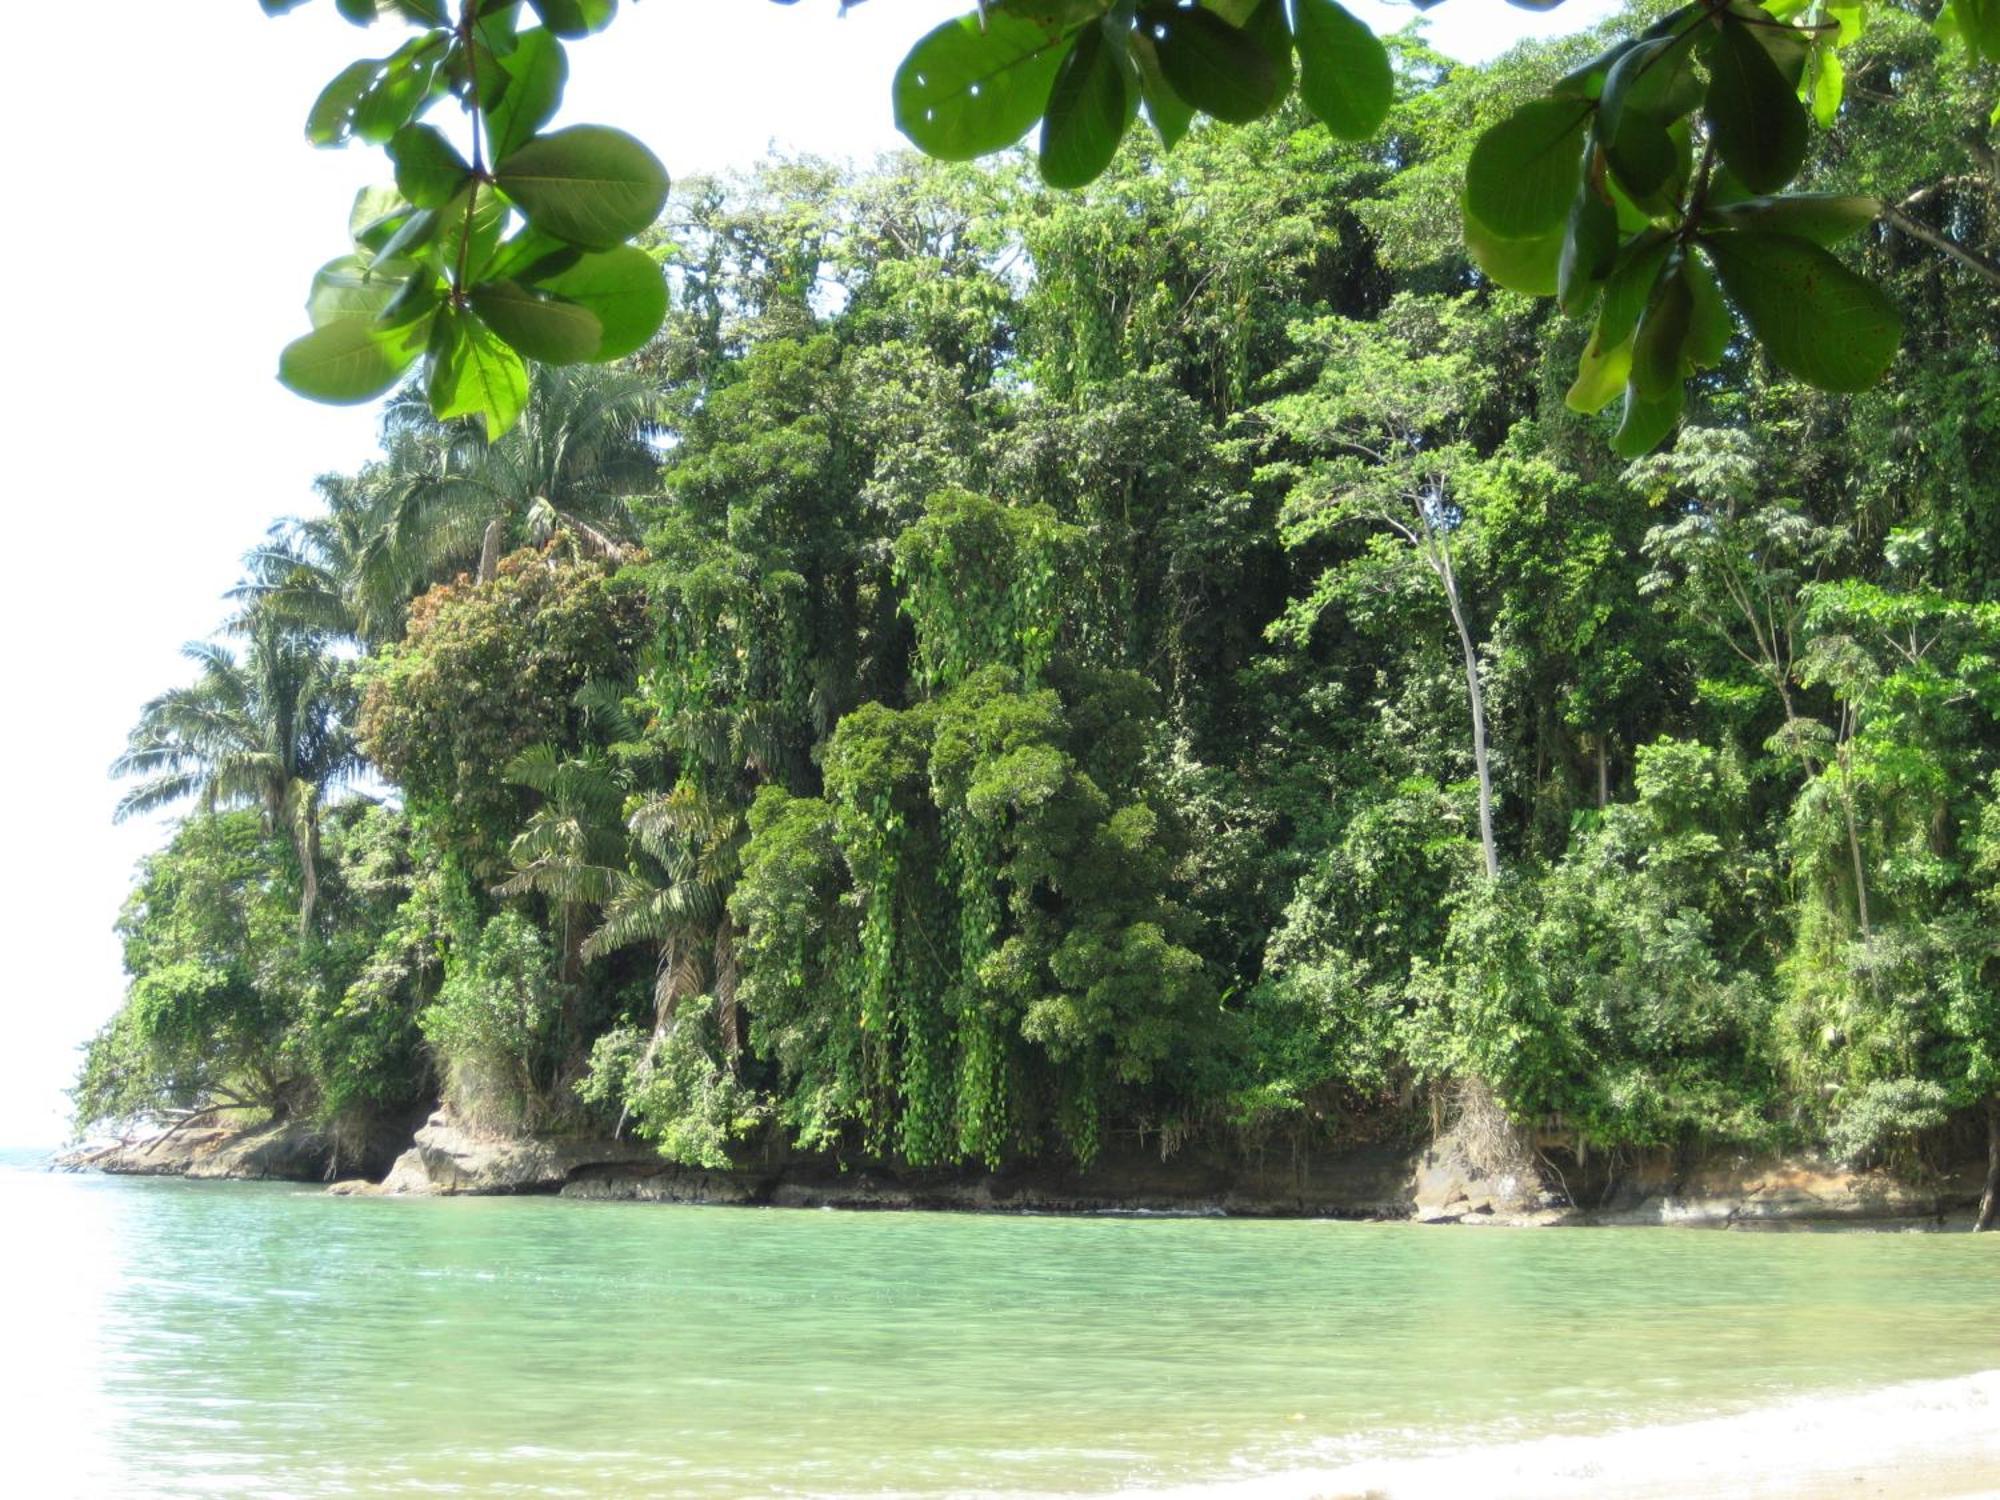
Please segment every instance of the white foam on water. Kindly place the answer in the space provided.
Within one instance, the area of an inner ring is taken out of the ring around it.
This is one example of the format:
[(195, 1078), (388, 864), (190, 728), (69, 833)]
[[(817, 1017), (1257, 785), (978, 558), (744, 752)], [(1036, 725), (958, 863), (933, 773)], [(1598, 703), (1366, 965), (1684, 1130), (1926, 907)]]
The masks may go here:
[(1903, 1384), (1855, 1395), (1805, 1398), (1737, 1415), (1603, 1433), (1448, 1449), (1424, 1456), (1372, 1460), (1324, 1470), (1300, 1470), (1240, 1481), (1124, 1492), (1142, 1500), (1805, 1500), (1844, 1495), (1879, 1500), (2000, 1500), (2000, 1368), (1960, 1378)]

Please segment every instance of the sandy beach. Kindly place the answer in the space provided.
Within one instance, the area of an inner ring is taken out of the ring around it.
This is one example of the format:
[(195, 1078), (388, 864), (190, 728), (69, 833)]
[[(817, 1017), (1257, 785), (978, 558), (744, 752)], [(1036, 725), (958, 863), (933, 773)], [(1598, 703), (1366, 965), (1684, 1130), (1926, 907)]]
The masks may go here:
[(1865, 1497), (1869, 1500), (1931, 1500), (2000, 1497), (2000, 1369), (1960, 1378), (1904, 1384), (1856, 1395), (1806, 1399), (1737, 1415), (1580, 1437), (1570, 1436), (1482, 1447), (1199, 1487), (1129, 1492), (1153, 1500), (1830, 1500), (1834, 1497)]

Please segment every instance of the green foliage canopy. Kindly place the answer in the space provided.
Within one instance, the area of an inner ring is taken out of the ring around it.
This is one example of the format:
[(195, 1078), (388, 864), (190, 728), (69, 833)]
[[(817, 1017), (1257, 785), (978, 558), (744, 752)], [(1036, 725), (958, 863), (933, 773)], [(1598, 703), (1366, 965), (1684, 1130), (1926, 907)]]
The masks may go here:
[[(1481, 132), (1464, 165), (1464, 241), (1480, 269), (1502, 287), (1557, 297), (1564, 311), (1593, 325), (1569, 399), (1582, 412), (1623, 399), (1613, 448), (1627, 458), (1653, 451), (1679, 422), (1687, 381), (1718, 365), (1745, 330), (1781, 369), (1820, 389), (1849, 392), (1874, 386), (1898, 350), (1903, 322), (1892, 300), (1830, 252), (1886, 211), (1872, 195), (1787, 192), (1806, 162), (1810, 129), (1838, 121), (1846, 73), (1840, 53), (1864, 31), (1870, 0), (1696, 0), (1657, 15)], [(430, 405), (439, 418), (476, 417), (497, 437), (526, 406), (527, 362), (616, 359), (658, 330), (667, 304), (658, 269), (630, 245), (665, 204), (667, 175), (644, 145), (607, 126), (549, 128), (568, 72), (563, 42), (603, 29), (617, 6), (527, 0), (540, 25), (523, 30), (521, 0), (354, 0), (339, 8), (360, 25), (391, 15), (419, 28), (395, 53), (343, 69), (309, 111), (307, 137), (320, 146), (360, 139), (386, 149), (397, 188), (363, 195), (350, 218), (355, 250), (321, 269), (309, 302), (315, 328), (283, 352), (280, 379), (314, 399), (360, 402), (388, 390), (421, 358)], [(928, 155), (961, 162), (1010, 147), (1039, 123), (1038, 169), (1051, 186), (1078, 189), (1101, 175), (1141, 112), (1170, 151), (1199, 114), (1237, 125), (1273, 115), (1293, 92), (1336, 139), (1365, 141), (1382, 129), (1398, 87), (1387, 47), (1336, 0), (995, 0), (919, 39), (897, 73), (893, 91), (897, 125)], [(2000, 14), (1988, 0), (1950, 0), (1937, 26), (1978, 61), (2000, 61)], [(441, 99), (457, 98), (468, 121), (470, 160), (422, 116)], [(262, 0), (268, 14), (292, 9), (300, 0)]]

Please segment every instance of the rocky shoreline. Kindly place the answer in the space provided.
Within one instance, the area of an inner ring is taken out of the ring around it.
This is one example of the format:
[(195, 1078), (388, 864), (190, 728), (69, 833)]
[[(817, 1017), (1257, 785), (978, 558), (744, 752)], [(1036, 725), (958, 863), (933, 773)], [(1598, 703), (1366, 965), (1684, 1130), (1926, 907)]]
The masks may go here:
[(387, 1146), (364, 1153), (378, 1168), (367, 1176), (343, 1176), (343, 1165), (369, 1170), (323, 1133), (299, 1123), (183, 1130), (144, 1141), (66, 1153), (58, 1166), (109, 1173), (325, 1183), (336, 1194), (398, 1196), (549, 1194), (580, 1200), (849, 1209), (1316, 1217), (1516, 1226), (1596, 1225), (1767, 1228), (1834, 1226), (1966, 1227), (1970, 1224), (1984, 1179), (1976, 1162), (1920, 1183), (1809, 1158), (1719, 1157), (1689, 1164), (1663, 1157), (1584, 1170), (1517, 1150), (1499, 1157), (1452, 1132), (1423, 1147), (1384, 1142), (1298, 1157), (1279, 1150), (1256, 1156), (1187, 1150), (1165, 1160), (1148, 1151), (1108, 1152), (1088, 1170), (1056, 1167), (939, 1171), (776, 1155), (721, 1171), (666, 1163), (640, 1142), (577, 1138), (523, 1138), (483, 1133), (439, 1113), (432, 1115), (386, 1168)]

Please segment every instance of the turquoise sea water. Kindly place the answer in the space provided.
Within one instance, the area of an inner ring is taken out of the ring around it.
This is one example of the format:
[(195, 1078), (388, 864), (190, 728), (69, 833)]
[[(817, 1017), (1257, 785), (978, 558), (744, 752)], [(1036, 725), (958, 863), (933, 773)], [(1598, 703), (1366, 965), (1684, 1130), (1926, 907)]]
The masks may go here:
[(0, 1371), (5, 1490), (26, 1496), (638, 1495), (713, 1496), (1101, 1492), (1246, 1476), (1460, 1443), (1649, 1423), (2000, 1365), (2000, 1235), (1746, 1235), (1684, 1231), (1481, 1231), (1313, 1222), (1036, 1218), (675, 1208), (536, 1200), (341, 1200), (299, 1187), (50, 1174), (0, 1166)]

